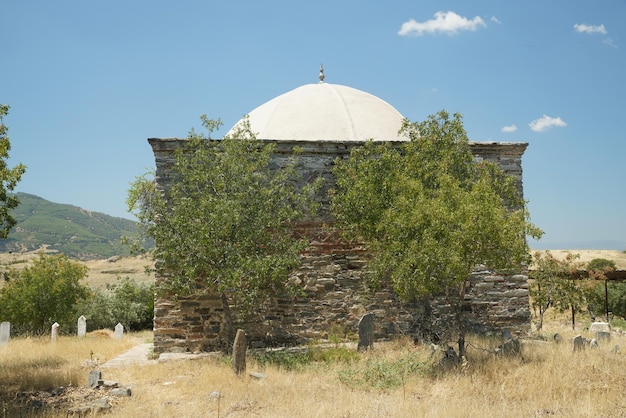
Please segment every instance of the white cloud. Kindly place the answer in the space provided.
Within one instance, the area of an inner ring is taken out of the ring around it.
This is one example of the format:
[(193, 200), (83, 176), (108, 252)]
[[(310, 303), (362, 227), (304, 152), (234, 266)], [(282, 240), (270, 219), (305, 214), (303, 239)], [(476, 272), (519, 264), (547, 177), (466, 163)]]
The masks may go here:
[(559, 117), (554, 118), (544, 114), (541, 118), (536, 119), (529, 123), (531, 129), (536, 132), (542, 132), (553, 127), (564, 127), (568, 125)]
[(501, 22), (497, 17), (493, 16), (490, 19), (491, 21), (495, 23), (500, 24)]
[(613, 42), (612, 38), (607, 38), (602, 41), (603, 44), (610, 46), (614, 48), (618, 48), (618, 46)]
[(502, 127), (501, 130), (503, 132), (509, 133), (512, 132), (514, 132), (519, 128), (514, 124), (511, 125)]
[(606, 34), (608, 33), (604, 25), (603, 24), (597, 25), (580, 24), (576, 23), (578, 24), (574, 24), (574, 29), (578, 32), (580, 33), (593, 34), (595, 33)]
[(453, 35), (461, 31), (469, 30), (474, 32), (480, 26), (486, 26), (485, 22), (478, 16), (471, 19), (461, 16), (452, 11), (444, 12), (439, 11), (435, 13), (434, 18), (423, 22), (418, 22), (413, 19), (403, 23), (397, 35), (404, 36), (413, 35), (420, 36), (426, 33), (432, 34), (437, 32)]

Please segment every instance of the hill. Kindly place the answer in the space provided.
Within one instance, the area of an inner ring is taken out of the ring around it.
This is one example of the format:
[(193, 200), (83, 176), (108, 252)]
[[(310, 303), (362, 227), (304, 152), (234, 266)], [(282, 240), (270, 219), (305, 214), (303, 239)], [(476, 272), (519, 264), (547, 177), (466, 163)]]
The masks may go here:
[(32, 251), (42, 248), (62, 253), (72, 258), (84, 260), (100, 259), (116, 256), (129, 254), (128, 248), (121, 243), (122, 236), (134, 236), (136, 232), (136, 222), (124, 218), (114, 217), (102, 213), (89, 211), (72, 205), (55, 203), (34, 195), (23, 193), (16, 193), (21, 203), (13, 212), (18, 224), (10, 233), (8, 239), (0, 241), (0, 252), (25, 252)]

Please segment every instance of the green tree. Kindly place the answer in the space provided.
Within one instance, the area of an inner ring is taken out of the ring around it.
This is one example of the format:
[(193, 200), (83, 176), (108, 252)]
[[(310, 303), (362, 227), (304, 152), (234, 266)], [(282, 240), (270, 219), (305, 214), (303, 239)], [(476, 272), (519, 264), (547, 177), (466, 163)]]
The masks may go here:
[(609, 285), (607, 279), (607, 273), (617, 270), (617, 266), (615, 262), (611, 260), (601, 258), (597, 258), (590, 261), (587, 265), (587, 270), (590, 280), (596, 281), (600, 280), (604, 282), (590, 289), (587, 295), (588, 307), (590, 313), (593, 319), (600, 312), (604, 312), (609, 322), (609, 311), (619, 316), (623, 316), (626, 312), (626, 296), (624, 291), (626, 288), (620, 283), (616, 285), (614, 284)]
[(139, 283), (130, 277), (118, 278), (117, 283), (108, 283), (104, 289), (93, 290), (91, 296), (80, 303), (78, 311), (87, 318), (87, 324), (90, 330), (106, 328), (112, 328), (119, 322), (128, 330), (151, 329), (153, 323), (154, 301), (154, 285), (150, 283)]
[[(257, 141), (246, 123), (230, 136), (218, 141), (191, 131), (184, 147), (176, 151), (172, 180), (168, 188), (161, 191), (150, 177), (140, 177), (131, 187), (128, 200), (129, 210), (135, 213), (141, 225), (141, 230), (155, 241), (154, 257), (161, 272), (167, 275), (167, 279), (157, 283), (157, 292), (172, 292), (176, 294), (188, 294), (202, 289), (220, 293), (227, 317), (233, 302), (244, 313), (250, 313), (256, 301), (285, 287), (288, 271), (299, 264), (299, 254), (306, 247), (306, 242), (291, 235), (293, 225), (315, 209), (312, 185), (298, 186), (295, 160), (280, 168), (272, 166), (272, 153), (275, 145)], [(221, 125), (220, 121), (210, 120), (203, 116), (203, 124), (210, 133)], [(229, 340), (232, 339), (232, 325), (229, 320)]]
[(11, 210), (18, 206), (19, 200), (12, 192), (21, 178), (27, 168), (22, 164), (18, 164), (12, 168), (7, 167), (7, 162), (11, 145), (8, 133), (8, 128), (4, 123), (4, 118), (8, 113), (9, 109), (9, 105), (0, 104), (0, 239), (6, 239), (12, 227), (16, 224), (16, 220), (11, 214)]
[(450, 118), (447, 112), (442, 111), (421, 123), (405, 123), (402, 129), (412, 140), (401, 144), (367, 142), (365, 146), (352, 149), (349, 159), (337, 162), (335, 167), (336, 189), (332, 198), (332, 207), (339, 225), (347, 230), (353, 239), (362, 239), (372, 252), (372, 284), (376, 286), (390, 285), (402, 299), (408, 300), (425, 295), (442, 293), (454, 310), (460, 355), (464, 355), (466, 328), (462, 306), (468, 277), (476, 266), (485, 264), (496, 270), (517, 269), (530, 259), (525, 234), (540, 236), (541, 232), (529, 222), (525, 203), (518, 193), (514, 179), (504, 173), (494, 163), (474, 162), (460, 114)]
[(600, 258), (596, 258), (587, 263), (587, 271), (595, 271), (605, 273), (611, 271), (616, 271), (617, 267), (615, 262), (611, 260)]
[(542, 329), (545, 312), (551, 307), (560, 312), (570, 310), (572, 317), (572, 327), (575, 328), (575, 319), (576, 313), (581, 312), (586, 305), (585, 288), (587, 282), (575, 279), (580, 266), (577, 260), (580, 255), (568, 253), (564, 260), (559, 260), (548, 251), (544, 253), (536, 252), (534, 256), (534, 267), (531, 273), (532, 281), (529, 288), (533, 309), (539, 309), (539, 321), (537, 325), (538, 330)]
[(40, 254), (31, 266), (25, 267), (22, 271), (12, 270), (6, 275), (6, 283), (0, 290), (0, 318), (9, 321), (18, 331), (39, 334), (47, 332), (53, 323), (57, 322), (62, 325), (62, 329), (72, 329), (76, 320), (76, 306), (79, 301), (89, 295), (89, 289), (79, 283), (87, 276), (88, 269), (85, 265), (72, 261), (63, 255), (48, 255)]

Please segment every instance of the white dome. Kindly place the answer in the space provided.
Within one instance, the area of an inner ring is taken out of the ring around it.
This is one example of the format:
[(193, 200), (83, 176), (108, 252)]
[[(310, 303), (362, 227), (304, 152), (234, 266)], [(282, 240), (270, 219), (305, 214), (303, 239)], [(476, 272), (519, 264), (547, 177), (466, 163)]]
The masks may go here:
[(252, 110), (249, 114), (249, 120), (252, 132), (256, 133), (258, 139), (279, 140), (322, 141), (362, 141), (370, 139), (381, 141), (407, 140), (398, 135), (404, 118), (395, 108), (383, 100), (373, 95), (350, 87), (322, 82), (317, 84), (307, 84), (279, 96)]

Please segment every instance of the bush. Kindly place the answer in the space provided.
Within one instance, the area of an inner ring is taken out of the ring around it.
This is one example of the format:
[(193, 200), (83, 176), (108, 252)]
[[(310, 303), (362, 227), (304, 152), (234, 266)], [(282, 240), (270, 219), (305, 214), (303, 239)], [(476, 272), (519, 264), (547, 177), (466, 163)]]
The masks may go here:
[[(614, 315), (626, 319), (626, 283), (609, 282), (607, 285), (608, 295), (608, 309)], [(590, 311), (595, 315), (603, 315), (606, 309), (605, 304), (605, 287), (604, 283), (600, 283), (591, 290), (587, 296)]]
[(590, 261), (587, 265), (587, 270), (590, 271), (594, 270), (597, 271), (602, 271), (604, 272), (609, 271), (613, 271), (617, 269), (616, 263), (614, 261), (600, 258), (597, 258)]
[(64, 255), (48, 255), (40, 254), (31, 266), (26, 267), (21, 271), (12, 269), (5, 276), (6, 283), (0, 290), (0, 320), (11, 322), (12, 329), (16, 334), (25, 333), (42, 334), (46, 333), (54, 322), (61, 324), (61, 330), (70, 330), (76, 321), (76, 307), (79, 301), (89, 295), (88, 288), (80, 284), (81, 280), (87, 276), (88, 268), (80, 263), (71, 260)]
[(92, 291), (92, 295), (79, 305), (79, 310), (87, 319), (88, 330), (107, 328), (112, 328), (119, 322), (128, 330), (137, 330), (152, 329), (153, 323), (154, 301), (154, 284), (138, 283), (131, 277), (118, 278), (118, 282), (114, 284), (107, 284), (106, 288)]

